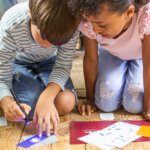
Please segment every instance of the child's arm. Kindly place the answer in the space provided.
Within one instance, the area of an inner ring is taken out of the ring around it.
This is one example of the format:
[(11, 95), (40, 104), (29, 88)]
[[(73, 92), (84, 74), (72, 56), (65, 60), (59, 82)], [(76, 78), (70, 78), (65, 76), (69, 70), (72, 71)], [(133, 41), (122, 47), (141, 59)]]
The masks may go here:
[(45, 126), (45, 132), (46, 130), (48, 137), (50, 134), (50, 130), (51, 122), (49, 121), (52, 121), (54, 132), (56, 135), (57, 133), (57, 129), (59, 121), (59, 117), (58, 113), (54, 104), (54, 101), (56, 97), (60, 91), (61, 90), (60, 86), (55, 83), (49, 83), (47, 87), (42, 93), (39, 98), (34, 114), (33, 120), (34, 124), (38, 129), (38, 135), (41, 136), (42, 136), (42, 131), (44, 124)]
[(144, 71), (143, 69), (144, 75), (144, 111), (143, 116), (144, 114), (145, 119), (150, 120), (150, 35), (146, 35), (145, 37), (144, 35), (143, 46), (143, 52), (142, 50), (143, 54), (142, 52), (143, 58), (143, 67)]
[(57, 111), (55, 106), (54, 104), (56, 97), (61, 90), (63, 91), (66, 83), (69, 77), (75, 52), (75, 48), (77, 40), (79, 36), (79, 32), (77, 31), (71, 39), (66, 43), (62, 45), (58, 48), (56, 59), (52, 72), (49, 77), (49, 83), (47, 87), (42, 93), (39, 98), (38, 103), (37, 101), (36, 108), (34, 114), (34, 124), (38, 126), (38, 133), (41, 137), (42, 131), (42, 126), (45, 125), (46, 125), (45, 130), (47, 133), (48, 136), (50, 132), (50, 126), (51, 128), (50, 121), (51, 121), (55, 133), (57, 133), (57, 129), (59, 121), (58, 111)]
[[(12, 83), (13, 69), (13, 64), (15, 57), (17, 49), (16, 43), (12, 37), (11, 32), (11, 26), (10, 22), (11, 22), (9, 17), (4, 17), (0, 22), (0, 108), (2, 108), (4, 112), (4, 114), (7, 120), (12, 121), (19, 121), (23, 120), (25, 116), (16, 103), (13, 99), (10, 89)], [(24, 104), (22, 106), (28, 114), (29, 110), (30, 112), (30, 107)]]
[(86, 114), (90, 114), (94, 112), (96, 109), (95, 104), (94, 106), (94, 101), (95, 85), (96, 79), (98, 71), (98, 45), (96, 40), (90, 39), (89, 38), (84, 36), (84, 40), (85, 52), (83, 64), (84, 66), (84, 75), (85, 79), (86, 91), (87, 102), (84, 104), (79, 104), (78, 107), (79, 111), (82, 115)]

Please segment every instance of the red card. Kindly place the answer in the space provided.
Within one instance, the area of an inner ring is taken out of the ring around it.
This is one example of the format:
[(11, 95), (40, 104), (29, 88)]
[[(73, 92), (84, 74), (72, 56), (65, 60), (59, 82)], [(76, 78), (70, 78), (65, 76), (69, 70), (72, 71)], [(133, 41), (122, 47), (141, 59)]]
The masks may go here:
[[(85, 143), (79, 140), (78, 139), (78, 138), (83, 136), (89, 134), (89, 132), (100, 130), (106, 127), (111, 125), (116, 122), (118, 121), (99, 121), (83, 122), (79, 122), (73, 121), (71, 122), (70, 131), (70, 144), (85, 144)], [(126, 120), (128, 121), (124, 121), (122, 122), (127, 122), (132, 124), (142, 126), (140, 125), (145, 125), (150, 126), (150, 122), (141, 120), (135, 120), (137, 121), (130, 120)], [(150, 141), (150, 137), (142, 137), (138, 139), (137, 138), (136, 142), (146, 141)]]

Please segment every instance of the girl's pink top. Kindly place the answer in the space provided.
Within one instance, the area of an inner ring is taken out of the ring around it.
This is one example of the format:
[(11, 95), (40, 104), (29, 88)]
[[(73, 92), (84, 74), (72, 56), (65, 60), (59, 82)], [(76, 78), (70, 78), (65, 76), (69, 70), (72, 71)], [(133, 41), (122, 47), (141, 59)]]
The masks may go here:
[(91, 23), (89, 22), (81, 22), (81, 24), (79, 26), (79, 30), (86, 36), (92, 39), (96, 39), (97, 41), (100, 45), (102, 47), (109, 51), (112, 55), (116, 56), (121, 59), (126, 60), (137, 59), (141, 59), (142, 57), (142, 41), (144, 37), (144, 35), (146, 35), (150, 34), (150, 3), (148, 3), (148, 4), (141, 8), (138, 13), (135, 14), (130, 25), (128, 29), (117, 38), (114, 39), (106, 38), (98, 34), (93, 31), (93, 27)]

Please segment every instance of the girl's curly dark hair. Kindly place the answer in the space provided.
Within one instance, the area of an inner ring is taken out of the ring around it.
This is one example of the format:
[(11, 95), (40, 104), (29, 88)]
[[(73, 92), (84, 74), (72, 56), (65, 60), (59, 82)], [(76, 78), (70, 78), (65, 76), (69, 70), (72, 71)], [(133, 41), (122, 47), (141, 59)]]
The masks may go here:
[(91, 15), (96, 15), (100, 10), (100, 6), (102, 6), (102, 4), (108, 4), (109, 8), (109, 10), (113, 12), (122, 13), (126, 11), (129, 6), (129, 5), (134, 4), (134, 5), (136, 9), (137, 12), (141, 7), (149, 2), (150, 2), (150, 0), (69, 0), (68, 5), (72, 11), (73, 12), (78, 15), (85, 14), (86, 16)]

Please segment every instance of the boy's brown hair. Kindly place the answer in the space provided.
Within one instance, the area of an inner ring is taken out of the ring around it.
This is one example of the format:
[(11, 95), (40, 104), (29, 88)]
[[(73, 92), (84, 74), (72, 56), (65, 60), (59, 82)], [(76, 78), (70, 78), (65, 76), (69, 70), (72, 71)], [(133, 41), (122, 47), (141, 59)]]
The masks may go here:
[(67, 1), (69, 0), (30, 0), (29, 3), (29, 7), (31, 15), (31, 22), (35, 25), (36, 25), (40, 32), (42, 38), (46, 40), (55, 45), (58, 45), (63, 44), (69, 41), (73, 34), (76, 30), (78, 26), (79, 22), (79, 19), (75, 18), (77, 17), (71, 13), (67, 5)]

